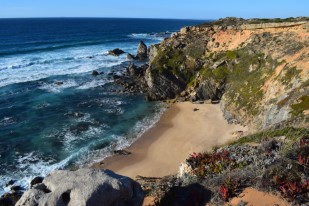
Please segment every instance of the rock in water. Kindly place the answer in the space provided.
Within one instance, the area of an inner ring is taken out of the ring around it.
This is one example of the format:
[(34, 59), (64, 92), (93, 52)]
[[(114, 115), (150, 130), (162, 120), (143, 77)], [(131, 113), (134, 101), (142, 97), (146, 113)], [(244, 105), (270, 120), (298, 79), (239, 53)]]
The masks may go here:
[(140, 41), (138, 46), (137, 53), (137, 57), (139, 60), (143, 60), (147, 58), (148, 54), (147, 56), (147, 47), (143, 41)]
[(33, 186), (37, 184), (42, 183), (42, 182), (44, 178), (42, 177), (38, 177), (40, 176), (36, 177), (33, 179), (32, 180), (30, 183), (31, 186)]
[(120, 54), (126, 53), (124, 51), (118, 48), (116, 48), (116, 49), (108, 51), (108, 55), (117, 56), (122, 55)]
[[(114, 205), (121, 206), (129, 205), (136, 206), (142, 206), (144, 195), (143, 191), (138, 183), (127, 177), (118, 175), (109, 170), (98, 170), (85, 168), (75, 171), (69, 171), (63, 170), (54, 172), (45, 178), (40, 188), (36, 186), (32, 189), (26, 191), (16, 205), (19, 206), (32, 206), (37, 205), (54, 206), (58, 205), (79, 206), (110, 206)], [(43, 186), (47, 186), (45, 190), (39, 189)]]
[(99, 74), (99, 72), (95, 70), (93, 70), (92, 73), (93, 76), (98, 76)]

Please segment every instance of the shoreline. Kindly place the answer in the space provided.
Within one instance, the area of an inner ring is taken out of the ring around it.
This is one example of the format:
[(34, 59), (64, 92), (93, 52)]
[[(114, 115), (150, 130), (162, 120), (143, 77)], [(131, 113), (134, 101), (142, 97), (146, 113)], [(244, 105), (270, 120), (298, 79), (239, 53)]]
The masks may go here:
[(221, 145), (233, 139), (237, 138), (237, 131), (242, 131), (247, 132), (248, 128), (238, 125), (230, 124), (224, 119), (223, 114), (218, 105), (210, 104), (193, 104), (189, 102), (182, 102), (173, 104), (169, 106), (155, 125), (148, 130), (137, 140), (125, 150), (131, 154), (127, 155), (121, 155), (117, 154), (106, 158), (100, 162), (94, 164), (90, 167), (100, 169), (109, 169), (121, 175), (128, 176), (134, 179), (138, 176), (160, 177), (178, 173), (180, 164), (194, 152), (202, 152), (209, 151), (215, 146)]

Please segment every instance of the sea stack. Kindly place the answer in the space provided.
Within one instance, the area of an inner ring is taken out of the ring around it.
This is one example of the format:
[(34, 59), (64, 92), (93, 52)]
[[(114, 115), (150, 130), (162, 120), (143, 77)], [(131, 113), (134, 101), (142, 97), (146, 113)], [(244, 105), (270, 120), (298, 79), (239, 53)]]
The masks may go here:
[(138, 46), (137, 53), (137, 59), (141, 60), (145, 60), (147, 57), (148, 56), (147, 47), (143, 41), (140, 41)]

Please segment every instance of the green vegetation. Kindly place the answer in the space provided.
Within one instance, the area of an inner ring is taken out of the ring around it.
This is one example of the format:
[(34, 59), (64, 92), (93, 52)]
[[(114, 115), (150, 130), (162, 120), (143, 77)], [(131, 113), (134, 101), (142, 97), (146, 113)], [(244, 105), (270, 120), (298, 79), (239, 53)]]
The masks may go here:
[(237, 52), (235, 51), (227, 51), (226, 53), (226, 57), (231, 60), (233, 60), (237, 58)]
[(259, 108), (257, 103), (263, 98), (263, 94), (262, 87), (264, 83), (271, 74), (278, 63), (270, 58), (265, 59), (263, 54), (258, 54), (250, 53), (247, 49), (242, 49), (231, 52), (226, 53), (227, 58), (233, 58), (237, 57), (238, 63), (233, 65), (227, 81), (228, 87), (226, 94), (231, 102), (229, 103), (236, 105), (238, 109), (244, 109), (247, 113), (251, 115), (255, 115), (259, 113)]
[[(292, 17), (287, 18), (283, 19), (279, 18), (267, 19), (268, 18), (254, 19), (251, 20), (247, 23), (254, 24), (269, 23), (276, 23), (291, 22), (295, 22), (299, 21), (299, 20)], [(305, 20), (305, 19), (306, 18), (302, 19)]]
[(292, 115), (295, 116), (302, 115), (305, 110), (309, 110), (309, 96), (303, 96), (298, 100), (301, 102), (291, 105), (292, 111)]
[(285, 136), (288, 139), (294, 141), (292, 142), (299, 140), (304, 137), (309, 135), (309, 131), (307, 129), (303, 128), (285, 127), (286, 128), (271, 130), (266, 130), (258, 133), (243, 137), (236, 141), (231, 143), (231, 145), (239, 145), (249, 143), (259, 143), (263, 141), (264, 140), (271, 139), (275, 137)]
[(224, 201), (228, 201), (230, 197), (236, 196), (237, 191), (239, 190), (240, 184), (238, 180), (234, 180), (230, 177), (228, 177), (220, 187), (219, 191)]
[(214, 25), (227, 25), (227, 26), (240, 24), (244, 23), (251, 24), (272, 23), (278, 23), (289, 22), (308, 21), (309, 19), (308, 17), (304, 17), (300, 18), (289, 17), (284, 19), (279, 18), (267, 19), (269, 18), (254, 19), (244, 20), (246, 19), (230, 18), (221, 19), (219, 20), (210, 22), (206, 22), (198, 26), (203, 27), (208, 27)]
[[(244, 109), (247, 113), (251, 115), (255, 115), (259, 113), (259, 108), (257, 103), (261, 100), (263, 96), (263, 92), (261, 88), (268, 77), (272, 74), (273, 70), (279, 63), (271, 58), (270, 57), (264, 58), (264, 54), (260, 53), (259, 54), (253, 53), (245, 49), (223, 52), (214, 55), (216, 61), (224, 60), (229, 63), (224, 63), (216, 69), (203, 68), (199, 71), (203, 79), (213, 79), (217, 82), (226, 82), (228, 86), (226, 94), (229, 98), (229, 103), (237, 106), (237, 109)], [(190, 86), (193, 84), (191, 79)]]
[(191, 57), (196, 58), (201, 58), (205, 53), (205, 43), (201, 41), (198, 40), (193, 43), (189, 44), (185, 49), (185, 53)]
[(283, 67), (285, 68), (281, 71), (284, 72), (280, 79), (279, 79), (283, 84), (288, 86), (288, 87), (292, 86), (290, 85), (293, 78), (299, 78), (299, 75), (301, 71), (296, 69), (296, 67), (291, 68), (285, 67)]
[(189, 82), (194, 73), (195, 72), (187, 69), (181, 69), (184, 63), (187, 59), (185, 55), (182, 50), (176, 49), (171, 48), (173, 47), (168, 47), (164, 50), (160, 49), (159, 48), (158, 53), (152, 63), (153, 68), (152, 72), (157, 72), (161, 73), (165, 72), (166, 73), (170, 73), (176, 76), (180, 79), (185, 82)]
[[(226, 95), (229, 97), (230, 103), (236, 105), (238, 109), (243, 109), (250, 115), (255, 115), (259, 113), (259, 107), (257, 103), (263, 98), (262, 86), (267, 79), (272, 73), (274, 68), (280, 64), (270, 57), (265, 58), (263, 53), (254, 53), (247, 49), (242, 49), (210, 54), (212, 61), (222, 61), (221, 65), (214, 69), (204, 66), (200, 69), (195, 59), (203, 60), (204, 49), (202, 44), (192, 44), (183, 50), (167, 47), (163, 50), (159, 49), (158, 54), (152, 64), (157, 72), (168, 72), (177, 76), (177, 78), (187, 83), (187, 88), (194, 86), (197, 84), (196, 76), (198, 71), (203, 81), (204, 80), (211, 79), (216, 83), (223, 84), (227, 83), (228, 87)], [(292, 74), (288, 73), (285, 78), (289, 79), (294, 73), (293, 71)], [(188, 54), (192, 58), (187, 58)]]
[(304, 82), (303, 81), (302, 87), (309, 87), (309, 79), (307, 80)]

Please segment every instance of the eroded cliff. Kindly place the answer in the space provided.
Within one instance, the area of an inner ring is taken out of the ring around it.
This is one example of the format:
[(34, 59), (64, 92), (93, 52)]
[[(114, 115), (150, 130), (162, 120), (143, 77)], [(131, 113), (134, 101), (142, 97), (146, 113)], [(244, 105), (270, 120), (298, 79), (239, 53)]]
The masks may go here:
[(150, 65), (146, 72), (146, 80), (149, 87), (148, 98), (152, 100), (163, 100), (177, 98), (183, 101), (214, 100), (220, 100), (221, 107), (225, 114), (227, 119), (248, 125), (255, 129), (265, 128), (279, 124), (288, 122), (293, 125), (308, 125), (309, 89), (309, 22), (308, 18), (275, 19), (271, 20), (265, 19), (254, 19), (248, 20), (233, 18), (226, 18), (214, 22), (192, 27), (186, 27), (160, 43), (151, 47), (149, 53)]

